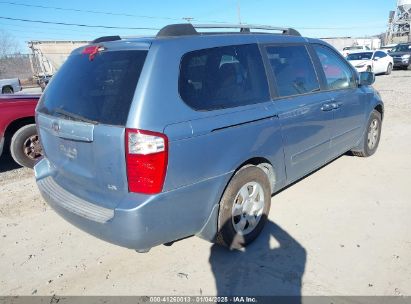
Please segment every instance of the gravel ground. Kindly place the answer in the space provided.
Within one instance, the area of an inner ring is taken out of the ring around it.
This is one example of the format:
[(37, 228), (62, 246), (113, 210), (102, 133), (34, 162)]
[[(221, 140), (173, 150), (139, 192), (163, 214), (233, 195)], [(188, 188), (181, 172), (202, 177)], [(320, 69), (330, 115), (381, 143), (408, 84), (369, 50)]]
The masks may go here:
[(0, 160), (0, 295), (209, 295), (233, 293), (260, 295), (280, 294), (311, 295), (411, 295), (411, 190), (409, 173), (411, 169), (411, 71), (395, 71), (389, 76), (378, 76), (375, 86), (380, 92), (386, 104), (386, 112), (379, 151), (369, 159), (343, 156), (311, 175), (273, 197), (269, 223), (258, 240), (244, 252), (230, 252), (196, 238), (191, 238), (175, 243), (172, 247), (158, 246), (145, 255), (112, 245), (92, 237), (65, 222), (48, 207), (38, 193), (31, 170), (19, 168), (6, 156)]

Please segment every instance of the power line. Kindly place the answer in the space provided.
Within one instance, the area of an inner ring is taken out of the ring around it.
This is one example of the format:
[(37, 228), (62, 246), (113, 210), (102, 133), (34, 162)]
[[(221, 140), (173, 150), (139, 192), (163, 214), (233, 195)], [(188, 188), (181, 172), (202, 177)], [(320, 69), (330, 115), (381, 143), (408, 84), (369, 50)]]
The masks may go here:
[[(117, 16), (122, 16), (138, 18), (154, 19), (171, 20), (176, 21), (180, 21), (186, 18), (177, 18), (156, 16), (140, 15), (121, 13), (103, 11), (91, 10), (86, 10), (60, 7), (29, 4), (9, 1), (0, 1), (0, 4), (5, 4), (17, 6), (32, 7), (36, 8), (49, 9), (64, 11), (83, 12), (88, 13), (108, 15)], [(32, 20), (16, 19), (4, 17), (0, 17), (0, 18), (12, 20), (31, 22), (36, 22), (46, 24), (52, 24), (73, 26), (90, 27), (97, 28), (99, 27), (109, 29), (129, 29), (134, 30), (138, 29), (145, 30), (160, 30), (156, 28), (131, 28), (125, 27), (103, 26), (99, 26), (79, 24), (63, 23), (58, 22), (36, 21)], [(360, 26), (344, 27), (299, 27), (299, 29), (314, 30), (345, 30), (354, 29), (369, 28), (373, 28), (373, 26), (366, 27), (359, 25)], [(201, 22), (206, 22), (219, 23), (223, 24), (228, 22), (212, 20), (199, 20), (195, 18), (191, 19)], [(237, 6), (238, 14), (240, 14), (239, 9), (239, 0), (237, 0)], [(241, 19), (240, 15), (238, 17), (241, 24)]]
[[(115, 26), (97, 25), (81, 24), (73, 23), (57, 22), (38, 20), (15, 18), (0, 16), (0, 19), (4, 19), (8, 20), (25, 22), (45, 24), (50, 24), (66, 26), (72, 26), (83, 27), (94, 28), (111, 29), (134, 30), (153, 30), (157, 31), (161, 29), (157, 28), (149, 27), (125, 27)], [(378, 26), (369, 26), (359, 25), (361, 26), (341, 27), (298, 27), (299, 29), (306, 30), (339, 30), (360, 29), (382, 27), (384, 25)], [(0, 3), (4, 3), (4, 1), (0, 1)], [(70, 29), (66, 29), (74, 31), (76, 30)]]
[(140, 15), (121, 13), (110, 12), (102, 11), (90, 10), (86, 10), (70, 8), (57, 7), (53, 6), (48, 6), (29, 4), (13, 2), (5, 1), (0, 1), (0, 3), (18, 6), (30, 7), (46, 9), (51, 9), (65, 11), (81, 12), (97, 14), (109, 15), (116, 16), (122, 16), (138, 18), (155, 19), (172, 20), (177, 21), (181, 21), (181, 19), (168, 17), (159, 17), (144, 15)]
[[(31, 29), (51, 30), (55, 30), (61, 32), (74, 32), (73, 35), (75, 35), (75, 33), (86, 34), (89, 32), (84, 32), (84, 30), (78, 29), (69, 28), (65, 28), (49, 27), (49, 25), (47, 25), (41, 26), (43, 25), (37, 26), (31, 25), (30, 28)], [(27, 30), (27, 25), (25, 24), (19, 24), (7, 23), (1, 22), (0, 25), (8, 26), (13, 27), (23, 28)], [(102, 29), (100, 30), (93, 30), (93, 33), (97, 33), (106, 34), (111, 31), (106, 29)]]
[[(17, 6), (29, 7), (47, 9), (51, 9), (63, 11), (81, 12), (86, 13), (99, 14), (115, 16), (122, 16), (135, 18), (156, 19), (161, 20), (180, 21), (185, 18), (176, 18), (159, 16), (139, 15), (123, 13), (109, 12), (105, 11), (89, 10), (76, 9), (72, 8), (67, 8), (51, 6), (38, 5), (22, 3), (13, 2), (5, 1), (0, 1), (0, 4), (5, 4)], [(223, 24), (228, 22), (212, 20), (199, 20), (192, 18), (200, 22), (206, 22), (219, 23)]]
[(15, 18), (0, 16), (0, 19), (4, 19), (9, 20), (27, 22), (36, 23), (47, 24), (51, 24), (67, 26), (74, 26), (83, 27), (96, 28), (117, 29), (122, 29), (141, 30), (159, 30), (159, 28), (145, 27), (122, 27), (114, 26), (96, 25), (80, 24), (72, 23), (56, 22), (37, 20), (27, 19)]
[[(76, 34), (68, 33), (61, 33), (51, 32), (47, 32), (32, 30), (22, 30), (12, 29), (8, 29), (8, 31), (19, 32), (27, 33), (40, 34), (54, 35), (63, 36), (67, 36), (71, 37), (76, 36)], [(81, 34), (80, 32), (80, 35), (87, 36), (94, 36), (91, 34), (85, 33)]]
[[(96, 28), (115, 29), (138, 30), (156, 30), (156, 31), (160, 30), (159, 28), (147, 27), (125, 27), (113, 26), (97, 25), (79, 24), (73, 23), (55, 22), (39, 20), (23, 19), (19, 18), (15, 18), (0, 16), (0, 19), (4, 19), (9, 20), (26, 22), (46, 24), (51, 24), (67, 26), (72, 26), (85, 27)], [(337, 30), (358, 29), (370, 28), (374, 28), (377, 26), (352, 26), (350, 27), (298, 27), (299, 29), (312, 30)]]

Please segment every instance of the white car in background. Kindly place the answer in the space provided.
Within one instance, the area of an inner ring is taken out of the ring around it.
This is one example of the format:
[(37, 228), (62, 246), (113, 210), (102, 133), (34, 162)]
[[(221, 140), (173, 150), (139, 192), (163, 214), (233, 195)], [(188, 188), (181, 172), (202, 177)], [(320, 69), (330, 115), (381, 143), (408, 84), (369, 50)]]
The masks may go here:
[(357, 70), (359, 72), (363, 72), (365, 71), (372, 72), (375, 74), (383, 74), (390, 75), (393, 68), (393, 58), (383, 51), (378, 50), (376, 51), (358, 52), (349, 54), (346, 58)]
[(348, 56), (350, 53), (364, 51), (370, 51), (370, 48), (367, 46), (360, 46), (356, 45), (358, 46), (354, 46), (344, 47), (342, 51), (343, 52), (341, 52), (344, 57)]

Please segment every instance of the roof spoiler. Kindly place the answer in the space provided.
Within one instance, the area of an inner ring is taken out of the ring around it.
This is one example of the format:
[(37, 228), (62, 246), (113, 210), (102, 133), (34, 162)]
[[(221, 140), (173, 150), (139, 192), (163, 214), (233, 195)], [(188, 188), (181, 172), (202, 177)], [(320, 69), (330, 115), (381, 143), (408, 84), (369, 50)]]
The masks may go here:
[(121, 37), (117, 35), (115, 36), (106, 36), (100, 37), (92, 41), (91, 43), (99, 43), (103, 42), (114, 41), (121, 40)]

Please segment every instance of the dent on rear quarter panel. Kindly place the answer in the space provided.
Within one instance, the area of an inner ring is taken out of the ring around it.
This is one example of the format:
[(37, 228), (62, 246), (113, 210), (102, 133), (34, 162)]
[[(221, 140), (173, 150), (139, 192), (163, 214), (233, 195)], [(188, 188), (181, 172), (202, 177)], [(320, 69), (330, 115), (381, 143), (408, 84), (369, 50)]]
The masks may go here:
[[(169, 39), (160, 39), (153, 41), (137, 87), (127, 122), (126, 127), (165, 133), (169, 139), (169, 152), (168, 167), (163, 191), (169, 191), (202, 182), (228, 173), (232, 174), (239, 166), (251, 158), (262, 157), (268, 159), (275, 169), (276, 176), (279, 183), (285, 179), (281, 132), (277, 118), (268, 118), (273, 115), (265, 109), (264, 103), (255, 105), (223, 110), (205, 112), (195, 111), (185, 104), (178, 93), (178, 81), (181, 58), (185, 53), (200, 49), (236, 44), (257, 43), (257, 38), (247, 35), (226, 35), (204, 39), (197, 37), (192, 37)], [(213, 200), (218, 203), (220, 196)], [(264, 120), (252, 122), (260, 119)]]
[[(284, 184), (285, 178), (281, 132), (278, 119), (274, 116), (268, 116), (262, 106), (257, 110), (253, 111), (253, 115), (246, 113), (228, 114), (184, 123), (167, 127), (166, 132), (170, 139), (169, 146), (169, 160), (164, 191), (185, 187), (192, 198), (193, 210), (203, 210), (201, 229), (194, 232), (200, 237), (207, 240), (213, 240), (217, 228), (216, 223), (219, 202), (227, 185), (235, 171), (247, 160), (257, 157), (266, 158), (273, 165), (276, 177), (276, 189), (280, 188)], [(206, 194), (192, 191), (198, 187), (207, 189)], [(262, 119), (255, 122), (256, 114)], [(236, 125), (241, 120), (244, 124)], [(230, 114), (235, 116), (230, 119)]]
[[(169, 190), (196, 183), (215, 177), (234, 172), (243, 163), (252, 158), (261, 157), (268, 159), (274, 167), (278, 182), (284, 179), (285, 174), (284, 167), (281, 132), (278, 119), (269, 115), (262, 108), (246, 113), (245, 111), (230, 119), (230, 114), (198, 120), (191, 121), (193, 132), (192, 137), (176, 140), (170, 140), (169, 149), (169, 162), (164, 189)], [(238, 117), (242, 117), (243, 124), (237, 126)], [(257, 112), (262, 120), (255, 121)], [(235, 126), (219, 129), (231, 125)]]
[[(247, 123), (272, 116), (266, 109), (264, 103), (230, 109), (211, 111), (196, 111), (190, 108), (181, 98), (178, 91), (178, 81), (181, 57), (188, 52), (200, 49), (236, 44), (257, 43), (257, 38), (246, 35), (237, 35), (229, 36), (225, 35), (205, 39), (194, 37), (154, 40), (150, 49), (137, 88), (126, 126), (130, 128), (134, 128), (165, 133), (169, 139), (169, 159), (164, 191), (168, 191), (195, 183), (236, 170), (239, 166), (250, 158), (263, 157), (269, 160), (276, 170), (280, 182), (285, 175), (282, 154), (282, 139), (277, 118)], [(225, 129), (220, 129), (228, 126), (245, 123), (247, 124)]]

